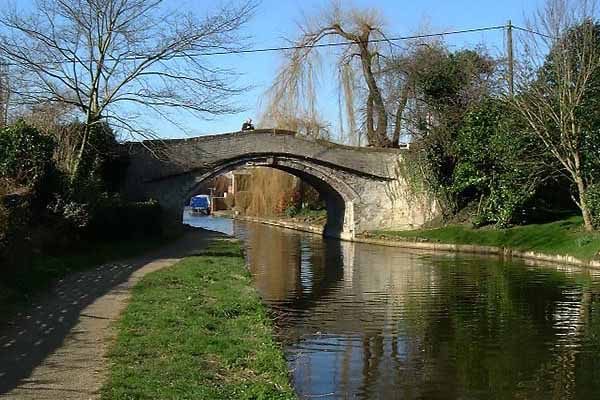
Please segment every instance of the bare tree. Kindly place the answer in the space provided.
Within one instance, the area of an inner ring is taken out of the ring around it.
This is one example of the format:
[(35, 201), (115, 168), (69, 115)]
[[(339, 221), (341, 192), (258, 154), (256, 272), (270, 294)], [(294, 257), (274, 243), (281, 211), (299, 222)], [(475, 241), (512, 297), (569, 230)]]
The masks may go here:
[(0, 127), (6, 126), (8, 122), (9, 107), (10, 97), (10, 88), (9, 69), (8, 65), (4, 62), (0, 60)]
[(81, 139), (72, 170), (75, 177), (95, 126), (106, 122), (131, 134), (156, 137), (152, 132), (141, 128), (139, 114), (140, 106), (174, 123), (173, 113), (184, 110), (199, 118), (237, 111), (230, 99), (242, 89), (236, 85), (233, 72), (210, 64), (205, 56), (212, 53), (239, 49), (244, 38), (239, 33), (252, 14), (256, 4), (251, 0), (242, 0), (239, 4), (230, 3), (201, 16), (176, 10), (168, 12), (164, 0), (36, 0), (34, 11), (25, 15), (15, 7), (5, 10), (0, 20), (5, 32), (0, 39), (0, 54), (12, 67), (18, 79), (12, 84), (14, 100), (20, 104), (59, 103), (71, 106), (83, 115), (86, 128)]
[(387, 45), (383, 28), (383, 23), (378, 13), (374, 10), (343, 9), (340, 2), (334, 2), (320, 16), (308, 19), (300, 28), (302, 33), (299, 39), (292, 41), (294, 48), (286, 57), (286, 61), (280, 70), (269, 92), (269, 107), (276, 109), (284, 107), (294, 110), (303, 110), (309, 114), (316, 108), (315, 91), (314, 87), (319, 69), (319, 45), (342, 40), (349, 42), (348, 46), (336, 47), (340, 51), (336, 54), (339, 77), (345, 96), (346, 115), (351, 129), (356, 129), (354, 100), (360, 96), (354, 96), (358, 75), (365, 89), (363, 108), (365, 117), (364, 124), (369, 145), (380, 147), (390, 147), (397, 146), (396, 135), (391, 140), (388, 135), (388, 121), (389, 115), (377, 76), (380, 70), (380, 58), (383, 57), (381, 47)]
[(573, 199), (580, 209), (584, 220), (585, 229), (589, 231), (593, 229), (592, 216), (586, 201), (586, 191), (593, 182), (594, 177), (586, 167), (589, 156), (585, 151), (585, 142), (593, 128), (589, 124), (590, 115), (586, 115), (586, 109), (590, 111), (595, 109), (587, 104), (600, 73), (600, 28), (593, 19), (594, 11), (594, 2), (583, 0), (547, 0), (545, 7), (540, 10), (530, 24), (530, 29), (544, 35), (536, 34), (524, 42), (524, 59), (520, 69), (518, 84), (518, 94), (512, 101), (516, 108), (524, 117), (533, 133), (538, 136), (554, 157), (559, 161), (564, 173), (574, 186)]

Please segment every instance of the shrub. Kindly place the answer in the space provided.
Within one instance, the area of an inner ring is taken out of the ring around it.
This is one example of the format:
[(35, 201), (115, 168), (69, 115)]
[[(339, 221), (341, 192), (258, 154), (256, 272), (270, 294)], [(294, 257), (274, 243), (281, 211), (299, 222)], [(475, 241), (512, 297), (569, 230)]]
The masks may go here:
[(293, 217), (297, 215), (298, 214), (300, 210), (299, 209), (296, 205), (292, 204), (287, 207), (284, 212), (284, 215), (288, 217)]
[(462, 208), (473, 202), (478, 204), (474, 222), (481, 225), (492, 223), (504, 227), (520, 221), (527, 202), (531, 200), (543, 182), (539, 177), (548, 176), (545, 170), (545, 154), (540, 144), (520, 126), (518, 119), (507, 105), (497, 100), (487, 100), (476, 107), (466, 115), (464, 123), (457, 136), (454, 146), (457, 162), (453, 173), (450, 191), (455, 197), (455, 202)]
[(84, 228), (88, 225), (90, 218), (88, 204), (76, 202), (66, 198), (59, 194), (57, 194), (52, 202), (48, 204), (48, 209), (54, 217), (57, 217), (61, 220), (60, 225), (68, 231), (71, 230), (75, 230)]
[(52, 160), (55, 143), (52, 137), (41, 134), (39, 131), (22, 121), (20, 121), (13, 125), (0, 130), (0, 178), (11, 178), (17, 184), (34, 188), (38, 185), (53, 166)]

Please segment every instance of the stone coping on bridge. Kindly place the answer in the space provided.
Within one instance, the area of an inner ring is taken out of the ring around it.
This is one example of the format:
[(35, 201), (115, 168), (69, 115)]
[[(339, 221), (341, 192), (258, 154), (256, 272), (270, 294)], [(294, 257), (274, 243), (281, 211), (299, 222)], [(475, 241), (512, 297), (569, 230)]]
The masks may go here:
[(273, 128), (258, 129), (247, 131), (239, 131), (229, 132), (185, 138), (161, 139), (152, 139), (140, 141), (128, 141), (123, 143), (123, 145), (156, 145), (172, 143), (172, 144), (192, 142), (199, 142), (211, 140), (228, 135), (233, 136), (259, 134), (272, 134), (292, 136), (297, 139), (304, 140), (308, 142), (315, 142), (327, 147), (351, 150), (363, 149), (367, 149), (371, 152), (396, 153), (406, 151), (407, 147), (393, 148), (363, 147), (347, 145), (336, 143), (323, 139), (314, 138), (309, 136), (298, 135), (295, 131)]
[[(353, 238), (342, 238), (342, 240), (361, 243), (415, 250), (454, 253), (459, 253), (496, 256), (504, 259), (517, 258), (536, 263), (536, 264), (545, 263), (574, 266), (592, 269), (596, 270), (600, 270), (600, 260), (584, 260), (568, 255), (558, 255), (527, 251), (518, 250), (506, 247), (471, 245), (442, 243), (422, 241), (405, 241), (385, 239), (370, 238), (358, 236)], [(253, 217), (236, 216), (235, 219), (312, 233), (318, 234), (322, 234), (324, 228), (314, 225), (292, 222), (273, 219), (269, 219)]]

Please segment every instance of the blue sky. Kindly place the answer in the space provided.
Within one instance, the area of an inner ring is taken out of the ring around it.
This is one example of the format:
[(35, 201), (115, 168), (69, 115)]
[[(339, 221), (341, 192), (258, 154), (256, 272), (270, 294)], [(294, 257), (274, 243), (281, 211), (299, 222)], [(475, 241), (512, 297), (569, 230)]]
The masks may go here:
[[(386, 28), (390, 36), (401, 36), (413, 34), (425, 25), (433, 32), (501, 25), (510, 19), (517, 25), (522, 25), (526, 16), (531, 14), (542, 0), (357, 0), (351, 1), (343, 0), (342, 4), (361, 8), (368, 7), (379, 9), (386, 21)], [(238, 130), (245, 117), (251, 117), (256, 121), (259, 116), (260, 97), (269, 85), (281, 60), (281, 53), (274, 52), (239, 55), (214, 56), (212, 62), (233, 67), (242, 74), (239, 83), (254, 87), (237, 99), (237, 103), (246, 110), (240, 114), (217, 117), (211, 120), (192, 119), (188, 116), (181, 115), (182, 123), (190, 129), (187, 133), (163, 121), (151, 121), (162, 137), (184, 137)], [(253, 37), (251, 46), (257, 48), (286, 45), (282, 37), (294, 37), (297, 31), (297, 23), (305, 15), (309, 15), (329, 4), (329, 0), (307, 0), (301, 1), (279, 0), (262, 0), (253, 19), (245, 28), (245, 33)], [(452, 36), (445, 40), (455, 49), (468, 47), (483, 43), (493, 52), (503, 52), (503, 31), (496, 31)], [(335, 125), (337, 121), (337, 85), (331, 83), (334, 77), (325, 77), (319, 91), (319, 105), (325, 118)], [(195, 10), (202, 14), (217, 3), (207, 0), (166, 0), (166, 6)], [(17, 5), (27, 8), (33, 0), (16, 0)]]
[[(381, 10), (387, 24), (387, 31), (392, 35), (410, 35), (424, 25), (435, 32), (505, 24), (511, 18), (514, 24), (523, 24), (525, 17), (531, 14), (539, 2), (534, 0), (419, 0), (356, 0), (348, 4), (360, 7), (372, 7)], [(257, 118), (259, 114), (259, 98), (271, 81), (281, 60), (281, 54), (275, 53), (236, 56), (222, 56), (223, 62), (234, 64), (239, 71), (244, 73), (243, 82), (254, 85), (254, 89), (237, 101), (248, 110), (238, 115), (226, 116), (210, 121), (192, 122), (194, 134), (204, 134), (237, 130), (246, 116)], [(253, 36), (254, 47), (270, 47), (284, 44), (283, 37), (293, 37), (297, 30), (297, 22), (301, 20), (304, 13), (308, 15), (328, 4), (327, 0), (292, 1), (287, 0), (263, 0), (253, 20), (247, 27), (247, 32)], [(446, 41), (456, 49), (484, 43), (493, 51), (502, 51), (503, 47), (502, 31), (451, 36)], [(326, 117), (335, 124), (337, 116), (336, 106), (337, 102), (336, 85), (321, 85), (320, 105)], [(201, 0), (196, 1), (188, 0), (187, 5), (202, 4)], [(165, 132), (167, 136), (179, 136), (181, 132)], [(329, 82), (326, 76), (324, 81)]]

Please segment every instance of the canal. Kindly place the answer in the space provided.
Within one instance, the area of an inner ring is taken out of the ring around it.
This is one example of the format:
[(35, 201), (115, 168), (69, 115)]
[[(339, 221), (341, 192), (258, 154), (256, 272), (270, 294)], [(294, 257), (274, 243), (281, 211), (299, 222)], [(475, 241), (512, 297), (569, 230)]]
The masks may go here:
[(521, 261), (501, 261), (495, 258), (449, 254), (418, 253), (399, 249), (325, 239), (317, 235), (211, 217), (187, 219), (187, 223), (235, 235), (244, 241), (250, 270), (263, 299), (275, 313), (294, 385), (300, 399), (600, 399), (600, 272), (561, 266), (533, 266)]

